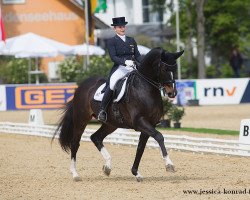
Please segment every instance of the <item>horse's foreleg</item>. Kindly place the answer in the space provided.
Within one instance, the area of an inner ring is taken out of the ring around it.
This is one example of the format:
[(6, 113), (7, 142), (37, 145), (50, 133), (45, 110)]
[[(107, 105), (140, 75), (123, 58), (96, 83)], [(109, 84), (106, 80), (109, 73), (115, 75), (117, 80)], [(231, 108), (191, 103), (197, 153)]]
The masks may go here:
[(174, 167), (174, 165), (169, 156), (166, 149), (164, 142), (164, 138), (162, 134), (156, 130), (154, 130), (152, 137), (157, 141), (160, 147), (162, 154), (163, 159), (165, 163), (166, 169), (166, 170), (171, 172), (175, 172)]
[(138, 145), (136, 155), (131, 171), (134, 176), (136, 176), (137, 181), (139, 182), (143, 180), (143, 178), (139, 172), (138, 173), (138, 168), (143, 154), (144, 152), (145, 147), (149, 137), (147, 134), (143, 133), (141, 133), (140, 136)]
[(91, 139), (92, 141), (100, 152), (103, 157), (105, 161), (105, 163), (103, 166), (103, 171), (105, 174), (105, 175), (109, 176), (111, 171), (111, 157), (109, 153), (105, 147), (104, 148), (103, 142), (104, 138), (108, 135), (116, 130), (118, 128), (112, 127), (114, 126), (109, 126), (105, 124), (103, 124), (95, 133), (91, 135)]
[(152, 126), (147, 120), (142, 117), (138, 121), (138, 128), (136, 128), (142, 132), (149, 134), (147, 135), (153, 137), (158, 143), (160, 147), (162, 154), (162, 156), (166, 166), (166, 170), (169, 171), (174, 172), (174, 165), (170, 158), (168, 154), (164, 143), (164, 139), (163, 135)]

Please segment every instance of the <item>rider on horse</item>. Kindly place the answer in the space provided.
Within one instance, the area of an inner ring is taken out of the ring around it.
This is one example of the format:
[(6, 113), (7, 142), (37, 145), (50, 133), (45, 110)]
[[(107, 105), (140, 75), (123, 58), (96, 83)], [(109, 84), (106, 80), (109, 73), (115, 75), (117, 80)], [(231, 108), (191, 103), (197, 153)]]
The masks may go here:
[(108, 40), (107, 46), (110, 57), (114, 64), (111, 70), (108, 81), (107, 80), (106, 87), (107, 85), (101, 104), (100, 111), (98, 115), (98, 120), (103, 122), (107, 122), (107, 114), (106, 110), (108, 105), (112, 98), (114, 87), (118, 80), (126, 76), (127, 74), (135, 69), (134, 61), (141, 62), (142, 58), (138, 50), (137, 44), (132, 37), (125, 36), (125, 25), (128, 23), (125, 21), (125, 17), (112, 18), (113, 24), (110, 25), (113, 26), (116, 33), (116, 35)]

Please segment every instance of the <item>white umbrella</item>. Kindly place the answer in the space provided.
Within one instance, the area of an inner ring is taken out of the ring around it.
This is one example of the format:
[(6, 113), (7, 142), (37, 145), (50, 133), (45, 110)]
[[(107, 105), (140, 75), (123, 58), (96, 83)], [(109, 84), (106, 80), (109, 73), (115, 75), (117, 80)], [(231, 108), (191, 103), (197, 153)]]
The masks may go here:
[[(88, 49), (89, 47), (88, 54), (91, 55), (104, 55), (105, 53), (105, 52), (101, 47), (93, 45), (89, 45)], [(74, 50), (74, 54), (81, 55), (87, 55), (87, 45), (85, 44), (81, 44), (83, 45), (76, 45), (72, 46)]]
[(28, 33), (26, 34), (25, 34), (7, 39), (4, 46), (3, 41), (0, 45), (0, 54), (3, 55), (13, 55), (18, 58), (23, 57), (21, 58), (30, 57), (54, 57), (60, 54), (66, 55), (71, 53), (73, 49), (70, 46), (56, 41), (42, 36), (37, 35), (33, 33)]
[(151, 49), (142, 45), (137, 45), (138, 47), (139, 52), (143, 55), (147, 54)]
[[(10, 38), (9, 38), (4, 42), (6, 43), (2, 42), (0, 44), (0, 55), (12, 55), (16, 57), (17, 58), (27, 58), (50, 57), (54, 57), (60, 54), (65, 55), (69, 54), (73, 52), (73, 48), (70, 46), (51, 39), (32, 33), (28, 33), (22, 35)], [(31, 72), (29, 70), (29, 75), (31, 74), (35, 74), (36, 76), (36, 83), (38, 84), (39, 83), (38, 74), (42, 73), (38, 69), (38, 65), (36, 61), (36, 70)]]

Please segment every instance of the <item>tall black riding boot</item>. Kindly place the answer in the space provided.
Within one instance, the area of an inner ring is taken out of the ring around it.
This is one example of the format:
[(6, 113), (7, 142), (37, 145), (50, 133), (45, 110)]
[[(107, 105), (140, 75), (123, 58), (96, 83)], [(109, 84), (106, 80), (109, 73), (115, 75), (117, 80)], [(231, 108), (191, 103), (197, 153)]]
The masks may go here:
[(107, 114), (106, 110), (109, 104), (109, 103), (112, 99), (113, 91), (108, 87), (105, 91), (101, 104), (100, 112), (99, 112), (98, 116), (98, 120), (102, 122), (106, 122), (107, 120)]

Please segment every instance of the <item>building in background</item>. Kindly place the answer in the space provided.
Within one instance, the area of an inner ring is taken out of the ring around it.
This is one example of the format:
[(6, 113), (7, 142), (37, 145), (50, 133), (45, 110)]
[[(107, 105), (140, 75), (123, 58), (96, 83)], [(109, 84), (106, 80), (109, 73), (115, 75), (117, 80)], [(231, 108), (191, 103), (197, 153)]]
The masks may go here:
[(139, 25), (147, 23), (151, 23), (154, 24), (162, 22), (165, 23), (167, 22), (168, 16), (164, 9), (162, 13), (154, 12), (152, 10), (152, 5), (150, 4), (150, 0), (107, 0), (107, 9), (105, 13), (96, 13), (95, 15), (107, 24), (111, 24), (112, 20), (110, 20), (114, 17), (116, 17), (125, 16), (127, 20), (130, 24)]
[[(140, 35), (144, 35), (150, 37), (154, 41), (161, 41), (164, 39), (170, 39), (175, 37), (175, 31), (170, 27), (166, 25), (169, 18), (169, 15), (166, 9), (162, 9), (162, 12), (156, 12), (152, 10), (152, 5), (150, 4), (150, 0), (107, 0), (107, 8), (106, 12), (95, 13), (95, 16), (110, 26), (113, 17), (118, 17), (125, 16), (128, 23), (127, 27), (128, 27), (126, 31), (127, 35), (134, 37)], [(99, 45), (105, 48), (106, 40), (114, 35), (114, 31), (110, 28), (107, 29), (95, 30), (95, 37), (98, 41)]]
[[(71, 45), (82, 44), (85, 40), (85, 20), (84, 5), (81, 0), (0, 0), (2, 13), (5, 26), (6, 38), (12, 37), (26, 33), (31, 32)], [(170, 39), (175, 36), (175, 32), (169, 27), (166, 24), (168, 18), (166, 10), (163, 10), (162, 13), (153, 12), (149, 0), (88, 0), (90, 14), (89, 21), (92, 26), (89, 28), (91, 33), (94, 29), (94, 34), (90, 34), (90, 44), (96, 43), (105, 48), (106, 44), (106, 40), (114, 35), (114, 33), (110, 26), (113, 17), (125, 16), (129, 23), (128, 25), (127, 34), (131, 36), (145, 35), (156, 41), (163, 39)], [(48, 68), (54, 68), (54, 63), (58, 63), (58, 58), (43, 59), (41, 68), (48, 74)], [(105, 9), (99, 7), (99, 13), (95, 13), (101, 1), (104, 5)]]
[(11, 37), (26, 33), (31, 32), (47, 37), (51, 38), (70, 45), (78, 44), (83, 42), (85, 30), (84, 25), (85, 22), (84, 17), (84, 12), (78, 7), (69, 0), (59, 0), (55, 1), (47, 0), (2, 0), (1, 4), (3, 16), (6, 32), (7, 37)]
[[(83, 7), (76, 1), (72, 0), (1, 0), (1, 7), (3, 19), (5, 27), (6, 37), (8, 38), (30, 32), (53, 39), (64, 43), (69, 45), (73, 45), (82, 44), (85, 39), (85, 16)], [(63, 58), (47, 58), (43, 60), (41, 68), (48, 74), (48, 66), (54, 67), (53, 63), (57, 63), (58, 59), (59, 60)], [(91, 24), (95, 25), (96, 23), (97, 28), (109, 27), (100, 20), (96, 18), (92, 18)], [(93, 34), (90, 38), (90, 43), (94, 44), (94, 37)]]

